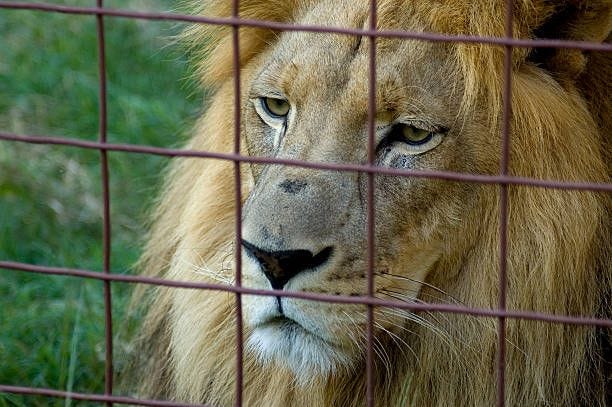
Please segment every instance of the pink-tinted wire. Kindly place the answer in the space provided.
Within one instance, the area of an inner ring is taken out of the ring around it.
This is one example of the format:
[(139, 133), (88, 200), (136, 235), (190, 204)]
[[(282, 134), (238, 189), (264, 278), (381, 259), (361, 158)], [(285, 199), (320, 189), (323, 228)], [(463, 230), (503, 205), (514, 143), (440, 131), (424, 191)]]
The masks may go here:
[(522, 48), (565, 48), (608, 52), (612, 51), (612, 44), (583, 41), (544, 39), (508, 39), (504, 38), (469, 35), (451, 35), (428, 32), (419, 32), (399, 30), (386, 30), (374, 31), (367, 29), (357, 29), (331, 26), (303, 25), (270, 21), (225, 17), (212, 17), (188, 15), (166, 12), (150, 12), (105, 8), (65, 6), (52, 4), (8, 1), (0, 1), (0, 8), (20, 10), (33, 10), (71, 14), (100, 15), (138, 19), (157, 20), (166, 20), (228, 26), (237, 25), (245, 27), (252, 27), (267, 28), (282, 31), (298, 31), (324, 33), (333, 33), (357, 36), (375, 36), (381, 38), (398, 38), (445, 42), (468, 43), (478, 43), (502, 46), (507, 45)]
[(494, 184), (523, 185), (535, 187), (565, 190), (583, 190), (603, 192), (612, 192), (612, 183), (577, 182), (573, 181), (547, 180), (513, 176), (488, 175), (429, 170), (408, 170), (380, 167), (364, 164), (344, 164), (328, 163), (266, 157), (236, 155), (232, 153), (220, 153), (207, 151), (189, 150), (155, 147), (143, 145), (102, 143), (68, 138), (33, 135), (26, 135), (10, 133), (0, 131), (0, 140), (13, 141), (36, 144), (58, 145), (88, 149), (102, 150), (156, 155), (172, 157), (198, 157), (233, 161), (238, 160), (245, 163), (272, 164), (326, 170), (370, 173), (403, 177), (412, 177), (487, 184)]
[[(502, 141), (500, 167), (500, 176), (507, 176), (509, 167), (510, 147), (511, 90), (512, 50), (512, 45), (504, 45), (503, 97), (501, 137)], [(506, 310), (507, 284), (507, 245), (508, 223), (508, 184), (502, 183), (500, 187), (500, 207), (499, 248), (500, 252), (499, 275), (499, 293), (498, 308), (501, 312)], [(505, 361), (506, 351), (506, 320), (505, 316), (499, 316), (498, 321), (497, 380), (497, 407), (505, 406), (505, 377), (506, 365)], [(505, 37), (510, 40), (513, 36), (513, 0), (505, 0)]]
[[(367, 159), (368, 165), (373, 166), (375, 157), (375, 132), (376, 106), (376, 48), (377, 6), (376, 0), (370, 0), (370, 30), (375, 33), (369, 37), (368, 104), (368, 120)], [(375, 284), (374, 278), (375, 258), (375, 182), (373, 173), (367, 173), (367, 214), (366, 218), (367, 248), (367, 296), (373, 298), (375, 294), (374, 290)], [(366, 359), (366, 403), (368, 407), (374, 407), (373, 347), (374, 339), (374, 308), (370, 303), (367, 307), (367, 331), (366, 336), (367, 340)]]
[(383, 307), (405, 309), (415, 311), (431, 311), (458, 314), (463, 314), (481, 317), (504, 317), (574, 325), (588, 325), (612, 328), (612, 320), (581, 316), (556, 315), (538, 312), (509, 310), (487, 309), (448, 304), (432, 303), (412, 303), (394, 300), (386, 300), (364, 296), (354, 296), (330, 295), (299, 291), (255, 289), (214, 283), (199, 283), (159, 278), (119, 274), (111, 274), (80, 269), (44, 266), (10, 261), (0, 261), (0, 268), (51, 275), (59, 275), (132, 283), (138, 283), (190, 289), (203, 289), (262, 296), (276, 296), (332, 303), (373, 305), (377, 307)]
[[(233, 60), (234, 104), (234, 154), (238, 157), (240, 156), (241, 142), (240, 136), (241, 132), (241, 97), (240, 72), (239, 29), (239, 25), (235, 24), (232, 28)], [(242, 285), (242, 276), (241, 272), (242, 264), (242, 217), (240, 159), (238, 158), (234, 161), (235, 199), (235, 284), (239, 289)], [(243, 342), (242, 299), (240, 292), (236, 292), (236, 328), (237, 332), (236, 339), (236, 395), (235, 406), (240, 407), (242, 404), (243, 380)], [(232, 0), (232, 17), (237, 19), (239, 16), (239, 0)]]
[[(106, 68), (105, 35), (103, 14), (96, 14), (98, 58), (99, 92), (99, 135), (98, 139), (101, 144), (105, 144), (107, 140), (107, 101)], [(100, 159), (103, 207), (102, 219), (103, 223), (103, 273), (110, 273), (111, 245), (111, 230), (110, 207), (109, 176), (107, 150), (100, 149)], [(105, 323), (105, 396), (112, 396), (113, 390), (113, 358), (111, 281), (106, 279), (103, 283), (103, 288)], [(96, 4), (99, 9), (103, 8), (103, 0), (96, 0)], [(112, 401), (106, 401), (108, 407), (112, 407)]]

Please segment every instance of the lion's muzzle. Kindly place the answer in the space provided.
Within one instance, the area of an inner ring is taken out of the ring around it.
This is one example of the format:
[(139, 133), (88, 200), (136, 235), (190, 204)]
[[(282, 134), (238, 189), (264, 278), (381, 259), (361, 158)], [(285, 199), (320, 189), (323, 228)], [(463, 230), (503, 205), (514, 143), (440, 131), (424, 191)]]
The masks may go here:
[(346, 255), (345, 250), (337, 250), (345, 243), (347, 235), (355, 237), (356, 233), (350, 233), (352, 215), (348, 209), (357, 188), (355, 182), (346, 174), (329, 172), (323, 173), (311, 170), (267, 167), (260, 175), (244, 207), (243, 232), (243, 245), (245, 252), (255, 263), (274, 289), (283, 289), (288, 282), (302, 272), (310, 270), (326, 270), (333, 267), (333, 263)]

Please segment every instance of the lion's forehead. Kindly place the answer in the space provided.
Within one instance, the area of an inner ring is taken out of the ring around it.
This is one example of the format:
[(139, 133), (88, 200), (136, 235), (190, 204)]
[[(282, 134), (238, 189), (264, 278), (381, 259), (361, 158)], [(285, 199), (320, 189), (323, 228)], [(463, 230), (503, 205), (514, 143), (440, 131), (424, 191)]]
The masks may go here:
[[(303, 115), (305, 105), (310, 105), (317, 113), (310, 119), (325, 118), (320, 114), (323, 107), (334, 118), (349, 117), (356, 124), (367, 119), (370, 69), (369, 58), (369, 39), (343, 36), (330, 40), (312, 33), (301, 33), (289, 36), (263, 65), (263, 74), (258, 77), (269, 87), (278, 89), (296, 105)], [(397, 40), (393, 49), (377, 50), (376, 83), (376, 99), (379, 112), (396, 112), (409, 115), (435, 119), (440, 123), (450, 122), (456, 115), (462, 81), (450, 57), (421, 43)]]
[[(262, 66), (262, 70), (257, 79), (282, 91), (296, 103), (308, 100), (317, 106), (335, 106), (342, 109), (351, 116), (367, 115), (370, 65), (369, 61), (371, 42), (368, 36), (329, 34), (292, 31), (283, 33)], [(451, 58), (447, 44), (399, 39), (376, 38), (377, 65), (376, 70), (376, 98), (381, 110), (397, 110), (406, 112), (417, 105), (420, 112), (424, 106), (435, 115), (437, 110), (441, 116), (452, 111), (453, 98), (451, 92), (460, 93), (461, 80), (455, 58)], [(368, 4), (356, 3), (344, 8), (335, 6), (342, 11), (331, 13), (326, 5), (324, 14), (319, 7), (327, 2), (321, 1), (311, 8), (297, 21), (301, 24), (355, 28), (368, 28)], [(404, 24), (403, 29), (423, 30), (419, 22)]]

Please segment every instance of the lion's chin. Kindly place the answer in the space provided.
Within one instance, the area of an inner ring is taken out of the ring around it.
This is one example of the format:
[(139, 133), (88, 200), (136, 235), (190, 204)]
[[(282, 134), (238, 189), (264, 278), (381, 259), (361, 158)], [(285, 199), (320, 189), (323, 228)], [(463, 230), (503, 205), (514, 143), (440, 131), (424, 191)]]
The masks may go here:
[(278, 317), (254, 327), (247, 341), (247, 350), (252, 351), (263, 365), (277, 365), (293, 371), (299, 384), (305, 385), (315, 380), (326, 377), (340, 370), (350, 369), (353, 364), (353, 359), (347, 350), (313, 333), (291, 319), (283, 317)]

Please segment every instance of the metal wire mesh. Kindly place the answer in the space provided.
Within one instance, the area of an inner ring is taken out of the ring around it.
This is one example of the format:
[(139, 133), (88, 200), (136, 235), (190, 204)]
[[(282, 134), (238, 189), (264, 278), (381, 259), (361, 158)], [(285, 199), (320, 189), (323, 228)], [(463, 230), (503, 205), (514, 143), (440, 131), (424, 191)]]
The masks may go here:
[[(153, 400), (143, 400), (113, 395), (113, 375), (111, 293), (111, 282), (136, 283), (170, 287), (225, 291), (235, 293), (237, 314), (236, 367), (236, 405), (242, 405), (243, 378), (243, 354), (242, 295), (275, 296), (345, 304), (362, 304), (368, 306), (366, 371), (367, 381), (366, 405), (374, 406), (373, 373), (373, 341), (374, 307), (390, 307), (415, 311), (429, 311), (498, 318), (497, 404), (503, 407), (505, 398), (505, 365), (506, 318), (516, 318), (553, 323), (596, 326), (612, 328), (612, 320), (558, 315), (506, 309), (506, 285), (508, 214), (508, 186), (523, 185), (540, 188), (612, 192), (612, 183), (569, 182), (554, 180), (544, 180), (507, 175), (510, 146), (510, 117), (512, 49), (516, 47), (564, 48), (612, 52), (612, 44), (574, 41), (541, 39), (529, 40), (512, 38), (512, 0), (506, 0), (505, 36), (500, 38), (376, 29), (376, 0), (370, 0), (370, 26), (366, 29), (301, 25), (239, 18), (239, 0), (232, 0), (232, 16), (228, 18), (195, 16), (172, 13), (134, 11), (104, 8), (103, 0), (96, 0), (96, 7), (73, 7), (42, 3), (30, 3), (7, 1), (0, 2), (0, 9), (23, 9), (96, 16), (97, 26), (99, 89), (99, 133), (97, 142), (37, 135), (16, 134), (0, 131), (0, 140), (23, 143), (57, 145), (100, 151), (103, 216), (103, 272), (69, 268), (34, 265), (11, 261), (0, 261), (0, 268), (51, 275), (61, 275), (102, 280), (104, 289), (105, 327), (105, 394), (86, 394), (48, 389), (0, 384), (0, 392), (55, 397), (98, 402), (152, 406), (186, 406), (190, 404)], [(267, 28), (284, 31), (301, 31), (365, 36), (369, 38), (368, 113), (368, 154), (367, 165), (320, 163), (264, 157), (244, 156), (240, 154), (240, 81), (238, 32), (241, 26)], [(505, 48), (501, 160), (499, 174), (494, 176), (440, 171), (412, 170), (408, 171), (374, 166), (374, 126), (376, 83), (376, 38), (399, 38), (420, 40), (487, 44)], [(232, 26), (234, 89), (234, 153), (223, 153), (152, 147), (143, 145), (107, 143), (107, 105), (105, 39), (104, 20), (108, 17), (175, 21)], [(368, 283), (367, 296), (355, 297), (278, 290), (262, 290), (243, 287), (241, 283), (241, 192), (240, 163), (266, 163), (325, 170), (361, 172), (367, 174), (367, 251)], [(497, 309), (470, 308), (463, 305), (412, 303), (374, 298), (374, 178), (376, 174), (500, 185), (500, 243), (499, 300)], [(207, 283), (183, 282), (157, 278), (112, 274), (110, 269), (111, 245), (108, 153), (114, 151), (175, 157), (194, 157), (232, 161), (234, 165), (236, 215), (235, 232), (235, 286)]]

